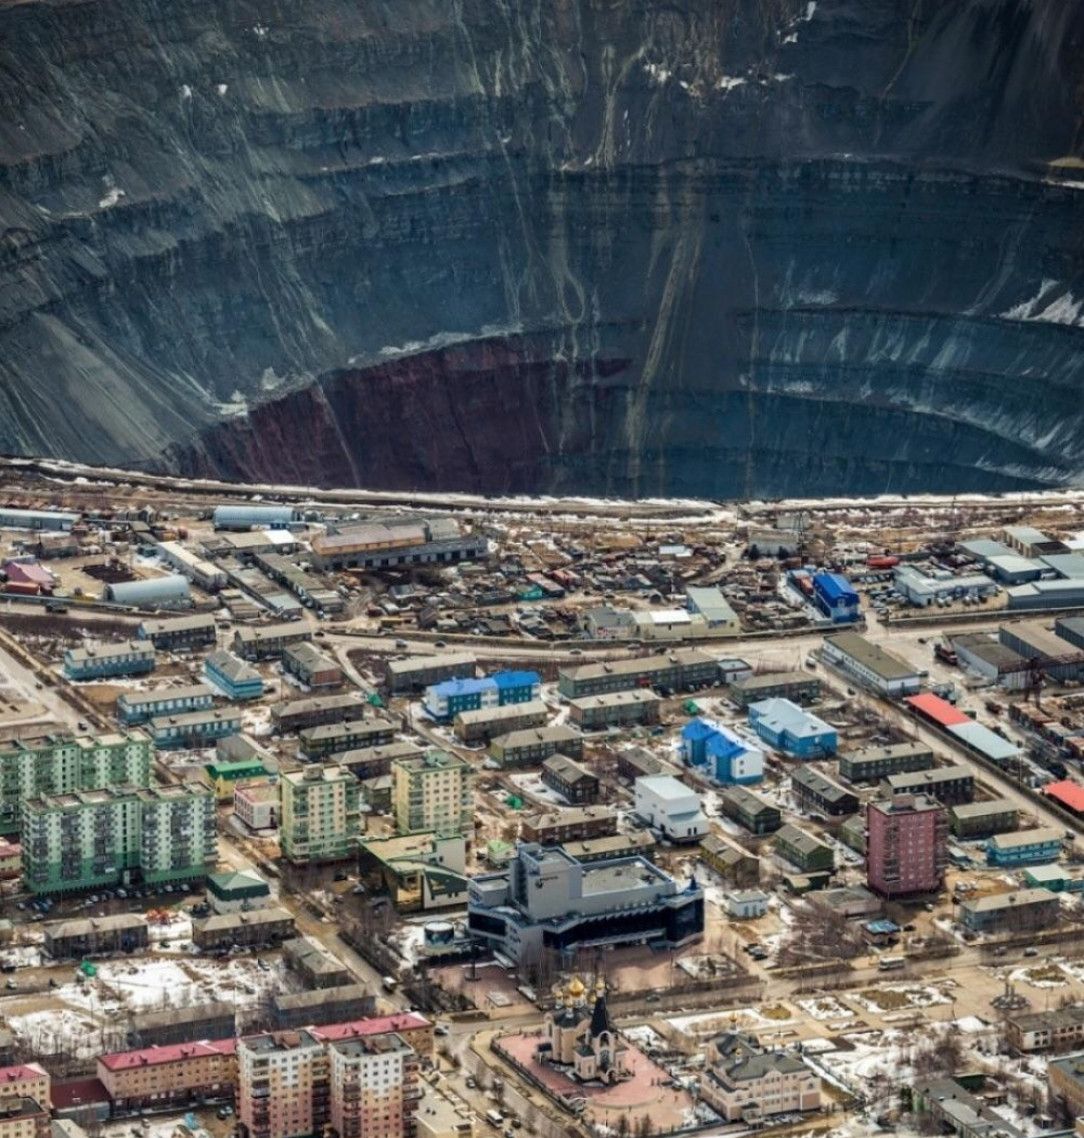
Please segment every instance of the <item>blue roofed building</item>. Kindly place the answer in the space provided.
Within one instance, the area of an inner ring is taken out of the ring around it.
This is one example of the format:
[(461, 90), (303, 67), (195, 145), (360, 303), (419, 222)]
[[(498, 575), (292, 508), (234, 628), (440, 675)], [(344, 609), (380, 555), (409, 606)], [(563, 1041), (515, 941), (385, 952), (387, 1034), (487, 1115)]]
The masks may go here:
[(823, 572), (814, 575), (813, 580), (814, 599), (821, 611), (835, 623), (850, 623), (858, 620), (860, 615), (860, 602), (857, 594), (846, 577), (839, 574)]
[(786, 699), (773, 698), (752, 704), (748, 710), (749, 722), (759, 737), (773, 747), (802, 759), (812, 759), (835, 754), (838, 748), (838, 736), (835, 729), (818, 717)]
[(725, 785), (741, 785), (758, 782), (763, 778), (764, 766), (763, 751), (751, 740), (746, 738), (724, 725), (705, 717), (698, 717), (686, 725), (682, 732), (682, 757), (687, 765), (699, 770)]
[(537, 673), (529, 671), (505, 671), (479, 679), (468, 678), (447, 680), (429, 687), (425, 690), (424, 704), (427, 714), (439, 721), (450, 721), (460, 713), (529, 702), (539, 699), (541, 694), (541, 680)]

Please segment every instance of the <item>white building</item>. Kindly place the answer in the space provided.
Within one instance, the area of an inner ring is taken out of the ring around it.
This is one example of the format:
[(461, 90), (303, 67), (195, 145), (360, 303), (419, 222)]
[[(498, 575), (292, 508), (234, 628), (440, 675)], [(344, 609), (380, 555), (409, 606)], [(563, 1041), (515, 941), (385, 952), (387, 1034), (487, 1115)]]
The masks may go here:
[(710, 627), (704, 616), (681, 609), (668, 609), (633, 613), (633, 632), (642, 641), (665, 641), (702, 638), (717, 634)]
[(635, 813), (671, 842), (688, 843), (697, 842), (709, 832), (708, 820), (703, 811), (699, 794), (671, 775), (653, 775), (637, 778), (634, 783)]
[(946, 572), (943, 577), (930, 577), (911, 566), (899, 566), (894, 569), (895, 587), (911, 604), (924, 607), (937, 603), (941, 600), (958, 601), (965, 597), (983, 596), (996, 594), (999, 586), (985, 575), (975, 574), (958, 577)]
[(224, 587), (227, 583), (226, 573), (216, 565), (199, 557), (179, 543), (171, 541), (158, 542), (159, 556), (171, 567), (206, 591), (213, 591)]
[(737, 919), (754, 919), (765, 915), (768, 910), (769, 895), (761, 890), (744, 890), (746, 891), (731, 892), (724, 894), (724, 901), (728, 916)]
[(822, 650), (822, 660), (855, 678), (859, 683), (889, 696), (911, 695), (919, 692), (924, 675), (922, 671), (867, 640), (857, 632), (848, 631), (825, 638)]

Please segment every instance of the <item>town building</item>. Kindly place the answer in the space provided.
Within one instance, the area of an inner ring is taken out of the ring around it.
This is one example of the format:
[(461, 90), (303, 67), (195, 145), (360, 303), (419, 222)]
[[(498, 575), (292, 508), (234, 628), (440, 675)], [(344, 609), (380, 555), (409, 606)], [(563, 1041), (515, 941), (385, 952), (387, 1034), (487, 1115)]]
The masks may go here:
[(263, 679), (259, 672), (247, 662), (225, 649), (220, 649), (208, 654), (204, 664), (204, 673), (208, 681), (228, 698), (235, 701), (244, 701), (261, 698), (264, 691)]
[(302, 770), (282, 774), (280, 781), (282, 804), (280, 823), (280, 842), (283, 854), (293, 864), (303, 864), (343, 860), (354, 854), (360, 829), (359, 781), (349, 772), (336, 765), (306, 767)]
[(433, 750), (421, 756), (395, 760), (391, 765), (393, 784), (392, 798), (397, 830), (402, 833), (434, 830), (443, 833), (472, 835), (474, 814), (472, 767), (467, 761), (449, 752)]
[(952, 765), (892, 775), (882, 780), (880, 789), (883, 796), (923, 794), (936, 799), (946, 805), (958, 805), (972, 802), (974, 798), (974, 773), (970, 767), (963, 765)]
[(295, 699), (274, 705), (271, 710), (272, 720), (276, 731), (281, 734), (295, 732), (325, 725), (339, 724), (364, 718), (367, 703), (358, 693), (348, 692), (339, 694)]
[(844, 817), (858, 812), (860, 804), (857, 795), (845, 789), (828, 777), (808, 767), (800, 767), (791, 771), (791, 793), (797, 807), (802, 813), (815, 813), (834, 818)]
[(707, 1065), (700, 1081), (700, 1097), (727, 1122), (759, 1123), (776, 1115), (818, 1111), (822, 1105), (820, 1079), (796, 1054), (762, 1049), (755, 1039), (728, 1031), (716, 1037), (709, 1043)]
[(3, 1094), (0, 1097), (0, 1138), (51, 1138), (51, 1114), (49, 1108), (31, 1097)]
[(294, 917), (286, 910), (275, 906), (248, 911), (216, 914), (192, 921), (192, 943), (204, 952), (231, 948), (235, 945), (252, 949), (277, 946), (296, 933)]
[(917, 693), (921, 687), (922, 677), (920, 671), (899, 657), (872, 643), (857, 632), (844, 632), (825, 638), (822, 650), (822, 658), (860, 684), (887, 696), (899, 696)]
[(158, 554), (162, 561), (205, 591), (214, 592), (228, 584), (225, 572), (215, 564), (200, 557), (176, 541), (160, 541), (157, 545)]
[(334, 1024), (372, 1016), (376, 1009), (376, 1000), (365, 984), (347, 983), (331, 989), (322, 989), (293, 993), (275, 993), (271, 999), (271, 1019), (276, 1030), (295, 1029), (311, 1025)]
[(542, 700), (535, 700), (530, 702), (511, 704), (505, 706), (457, 713), (454, 720), (454, 730), (457, 737), (465, 743), (487, 742), (496, 736), (510, 732), (544, 726), (548, 717), (548, 708)]
[(599, 778), (584, 766), (565, 756), (558, 754), (544, 761), (541, 770), (541, 782), (573, 805), (588, 805), (597, 801), (600, 790)]
[(0, 837), (0, 880), (9, 880), (18, 878), (22, 876), (22, 848), (21, 843), (11, 841)]
[(148, 922), (139, 914), (117, 914), (91, 918), (74, 918), (45, 922), (42, 926), (45, 952), (55, 961), (80, 959), (90, 956), (127, 954), (149, 946)]
[(358, 848), (358, 866), (361, 880), (371, 892), (386, 894), (400, 913), (424, 911), (462, 905), (466, 902), (468, 887), (466, 868), (466, 839), (461, 835), (444, 835), (432, 831), (387, 838), (362, 838)]
[(936, 892), (941, 888), (948, 861), (948, 825), (945, 807), (935, 799), (913, 795), (901, 794), (884, 801), (868, 803), (866, 815), (866, 867), (868, 884), (873, 891), (888, 898)]
[(566, 852), (577, 860), (586, 864), (594, 861), (633, 856), (653, 857), (657, 844), (654, 837), (648, 831), (639, 830), (629, 833), (624, 833), (582, 841), (567, 841), (562, 844)]
[(504, 671), (478, 679), (472, 678), (445, 680), (426, 689), (424, 703), (426, 713), (439, 722), (448, 722), (460, 713), (536, 701), (541, 698), (541, 680), (537, 673), (530, 671)]
[(237, 1039), (238, 1079), (236, 1101), (237, 1120), (247, 1138), (301, 1138), (324, 1133), (331, 1121), (328, 1061), (324, 1045), (305, 1030), (296, 1033), (268, 1034)]
[(1016, 830), (1019, 823), (1019, 810), (1012, 800), (1001, 798), (953, 806), (949, 811), (950, 832), (960, 840), (982, 839), (997, 834), (1010, 833)]
[(645, 858), (636, 857), (580, 863), (560, 848), (519, 842), (506, 871), (472, 877), (469, 888), (468, 927), (471, 934), (510, 961), (537, 960), (543, 949), (563, 950), (597, 942), (600, 937), (613, 944), (648, 941), (675, 948), (699, 939), (704, 929), (704, 894), (693, 879), (684, 887)]
[(298, 732), (300, 752), (307, 760), (321, 760), (336, 755), (358, 750), (386, 746), (393, 742), (396, 731), (395, 724), (385, 719), (364, 719), (360, 717), (339, 723), (330, 723), (303, 729)]
[(681, 649), (662, 655), (655, 655), (626, 660), (593, 663), (558, 671), (559, 694), (567, 700), (638, 688), (653, 688), (657, 691), (681, 691), (715, 685), (719, 680), (719, 665), (715, 658), (698, 649)]
[(137, 638), (151, 641), (156, 650), (167, 651), (197, 649), (214, 645), (216, 641), (216, 625), (214, 614), (200, 614), (196, 615), (156, 620), (143, 620), (138, 627)]
[(775, 834), (774, 849), (777, 856), (805, 873), (832, 873), (835, 867), (835, 855), (832, 848), (798, 827), (791, 824), (785, 824)]
[(227, 1101), (233, 1096), (237, 1083), (236, 1040), (229, 1038), (150, 1047), (98, 1056), (95, 1073), (105, 1088), (115, 1113), (181, 1107), (201, 1101)]
[(240, 733), (242, 726), (242, 715), (240, 710), (230, 708), (212, 709), (204, 711), (156, 717), (149, 721), (147, 728), (156, 747), (160, 749), (202, 749), (227, 736)]
[(713, 637), (740, 636), (741, 626), (738, 616), (718, 587), (702, 587), (686, 586), (686, 606), (689, 612), (703, 617)]
[(559, 990), (557, 1006), (545, 1015), (541, 1039), (536, 1055), (538, 1061), (563, 1073), (577, 1082), (610, 1085), (631, 1077), (633, 1072), (629, 1063), (628, 1048), (611, 1021), (606, 1002), (604, 981), (599, 980), (592, 995), (578, 977), (574, 977), (567, 987)]
[(847, 578), (840, 574), (825, 572), (817, 572), (812, 579), (813, 597), (815, 605), (835, 624), (852, 623), (860, 619), (860, 599)]
[(904, 742), (880, 746), (874, 746), (840, 754), (838, 761), (839, 774), (853, 784), (874, 784), (892, 775), (932, 769), (935, 765), (933, 750), (921, 743)]
[(207, 879), (206, 899), (213, 912), (217, 914), (251, 911), (269, 906), (273, 899), (269, 884), (254, 873), (235, 871), (229, 872), (210, 874)]
[(248, 661), (271, 659), (281, 656), (282, 651), (288, 646), (310, 640), (312, 635), (311, 629), (304, 621), (292, 621), (283, 623), (247, 627), (235, 630), (233, 641), (233, 652)]
[(588, 840), (611, 836), (617, 833), (617, 815), (612, 807), (598, 805), (554, 810), (525, 816), (521, 819), (520, 830), (523, 840), (545, 845)]
[(45, 1108), (49, 1108), (51, 1104), (51, 1079), (49, 1073), (39, 1063), (32, 1062), (22, 1064), (0, 1067), (0, 1098), (15, 1097), (23, 1097), (32, 1099)]
[(1000, 867), (1014, 867), (1040, 864), (1057, 861), (1063, 851), (1064, 830), (1045, 826), (1008, 833), (1001, 833), (991, 836), (986, 843), (986, 856), (988, 865)]
[(154, 718), (171, 715), (210, 710), (214, 704), (214, 692), (203, 683), (179, 687), (154, 689), (147, 691), (124, 691), (117, 697), (116, 712), (119, 722), (126, 727), (143, 724)]
[(738, 680), (732, 684), (729, 693), (731, 700), (741, 708), (745, 708), (754, 703), (773, 698), (783, 698), (802, 705), (813, 703), (820, 699), (821, 689), (820, 680), (814, 675), (797, 671), (754, 675)]
[(78, 892), (105, 886), (140, 884), (155, 886), (202, 880), (218, 858), (213, 795), (199, 783), (187, 783), (149, 787), (123, 786), (32, 798), (25, 803), (23, 840), (24, 884), (34, 894)]
[(734, 786), (723, 791), (720, 797), (720, 807), (725, 816), (737, 822), (754, 835), (763, 835), (777, 831), (782, 826), (782, 818), (780, 810), (744, 787)]
[(753, 887), (760, 883), (760, 858), (750, 853), (741, 846), (717, 834), (713, 833), (708, 835), (700, 842), (699, 858), (711, 868), (729, 885), (738, 889)]
[(724, 785), (743, 785), (758, 782), (764, 777), (764, 753), (755, 742), (716, 720), (700, 716), (686, 724), (681, 733), (682, 758), (686, 765), (705, 774)]
[(10, 835), (20, 832), (23, 803), (46, 793), (61, 794), (116, 785), (145, 786), (150, 785), (153, 750), (149, 736), (139, 729), (98, 736), (74, 736), (63, 732), (36, 738), (21, 738), (0, 745), (0, 833)]
[(312, 936), (302, 935), (283, 942), (282, 947), (283, 960), (287, 968), (297, 974), (306, 989), (325, 990), (349, 983), (352, 975), (344, 964)]
[(277, 827), (281, 809), (281, 797), (278, 785), (263, 781), (236, 783), (233, 794), (234, 814), (250, 831), (257, 832), (271, 830)]
[(1059, 1104), (1068, 1116), (1076, 1118), (1084, 1115), (1084, 1054), (1077, 1054), (1052, 1059), (1047, 1062), (1047, 1076), (1050, 1097), (1053, 1103)]
[(306, 687), (313, 690), (331, 689), (339, 686), (345, 681), (341, 666), (333, 659), (308, 642), (287, 646), (282, 652), (282, 664), (284, 672), (293, 676)]
[(311, 541), (313, 567), (323, 571), (350, 569), (375, 569), (424, 564), (447, 565), (484, 559), (488, 554), (488, 541), (484, 536), (463, 531), (456, 519), (446, 518), (419, 519), (412, 516), (388, 521), (370, 521), (358, 524), (329, 525), (326, 533), (314, 536)]
[[(413, 1138), (416, 1131), (414, 1120), (420, 1095), (418, 1075), (418, 1056), (399, 1035), (383, 1035), (337, 1040), (328, 1045), (330, 1084), (330, 1127), (340, 1138)], [(269, 1138), (277, 1138), (278, 1132), (273, 1130)]]
[(652, 690), (636, 689), (599, 695), (582, 697), (570, 700), (569, 721), (581, 730), (601, 730), (616, 727), (658, 723), (661, 700)]
[(1025, 1131), (1007, 1121), (1002, 1113), (995, 1110), (982, 1098), (972, 1093), (953, 1078), (941, 1078), (915, 1083), (911, 1090), (911, 1105), (924, 1131), (956, 1135), (960, 1138), (1025, 1138)]
[(817, 716), (786, 699), (774, 698), (751, 703), (748, 708), (748, 721), (759, 737), (771, 746), (801, 759), (819, 758), (834, 754), (838, 746), (837, 731)]
[(729, 918), (739, 920), (756, 919), (766, 914), (769, 906), (770, 895), (759, 889), (751, 889), (726, 892), (723, 897), (724, 907)]
[(236, 1035), (236, 1019), (234, 1006), (227, 1002), (207, 1002), (184, 1007), (136, 1011), (129, 1016), (128, 1045), (134, 1048), (160, 1047), (195, 1042), (206, 1039), (226, 1039)]
[(203, 766), (203, 779), (215, 794), (216, 801), (227, 802), (234, 798), (236, 785), (243, 783), (250, 784), (253, 780), (266, 779), (267, 770), (262, 760), (255, 758), (230, 762), (214, 761)]
[(385, 682), (390, 694), (416, 694), (428, 687), (448, 680), (472, 678), (476, 671), (476, 656), (468, 653), (451, 653), (441, 655), (389, 660), (385, 666)]
[(563, 724), (512, 732), (492, 738), (487, 753), (504, 769), (532, 766), (537, 766), (558, 752), (574, 759), (580, 759), (583, 754), (583, 735), (578, 731)]
[[(704, 638), (719, 635), (709, 625), (704, 616), (686, 609), (674, 609), (656, 610), (633, 610), (629, 614), (632, 636), (641, 641), (678, 641)], [(733, 632), (728, 635), (738, 634)]]
[(1050, 927), (1058, 922), (1060, 911), (1058, 895), (1045, 888), (1029, 888), (964, 900), (957, 907), (959, 923), (974, 931), (994, 934), (1004, 932), (1018, 934)]
[(419, 757), (426, 753), (423, 748), (412, 742), (393, 742), (387, 745), (360, 748), (336, 754), (331, 761), (349, 770), (361, 780), (366, 780), (390, 776), (393, 762), (398, 760)]
[(1022, 1012), (1009, 1015), (1005, 1021), (1005, 1037), (1011, 1048), (1022, 1053), (1048, 1052), (1059, 1053), (1072, 1050), (1084, 1044), (1084, 1004), (1073, 1004), (1065, 1007), (1033, 1012)]
[(153, 671), (156, 665), (156, 651), (153, 645), (145, 641), (128, 641), (114, 644), (98, 644), (91, 646), (67, 649), (64, 656), (64, 671), (67, 678), (73, 680), (93, 680), (147, 674)]
[(634, 812), (668, 841), (682, 844), (699, 842), (709, 831), (708, 820), (702, 809), (700, 795), (672, 775), (659, 775), (637, 778), (634, 784)]

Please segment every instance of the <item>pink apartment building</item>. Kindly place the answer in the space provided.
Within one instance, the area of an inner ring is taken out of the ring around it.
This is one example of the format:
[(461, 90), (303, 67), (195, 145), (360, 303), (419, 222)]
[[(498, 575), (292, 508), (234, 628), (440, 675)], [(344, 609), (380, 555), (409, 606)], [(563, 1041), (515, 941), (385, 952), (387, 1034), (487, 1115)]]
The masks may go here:
[(889, 800), (870, 802), (866, 817), (866, 863), (868, 885), (877, 893), (887, 898), (934, 892), (940, 889), (947, 864), (948, 821), (945, 807), (935, 800), (924, 796), (900, 794)]

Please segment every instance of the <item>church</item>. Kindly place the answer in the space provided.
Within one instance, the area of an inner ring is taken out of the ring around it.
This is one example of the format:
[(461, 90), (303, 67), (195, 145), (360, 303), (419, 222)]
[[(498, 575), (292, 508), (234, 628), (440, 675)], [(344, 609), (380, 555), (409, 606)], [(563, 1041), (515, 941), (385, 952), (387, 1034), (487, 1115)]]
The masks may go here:
[(567, 988), (558, 992), (557, 1006), (545, 1016), (544, 1039), (539, 1045), (536, 1056), (539, 1061), (566, 1070), (570, 1076), (580, 1082), (598, 1082), (612, 1084), (630, 1077), (632, 1073), (628, 1063), (628, 1049), (619, 1036), (610, 1019), (606, 1003), (604, 980), (599, 978), (591, 1001), (587, 987), (577, 978), (573, 978)]

